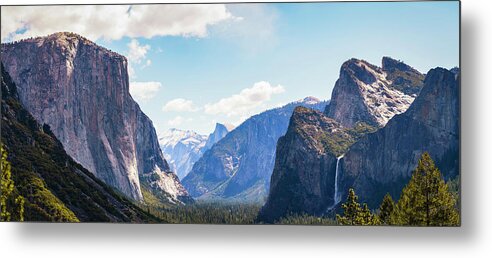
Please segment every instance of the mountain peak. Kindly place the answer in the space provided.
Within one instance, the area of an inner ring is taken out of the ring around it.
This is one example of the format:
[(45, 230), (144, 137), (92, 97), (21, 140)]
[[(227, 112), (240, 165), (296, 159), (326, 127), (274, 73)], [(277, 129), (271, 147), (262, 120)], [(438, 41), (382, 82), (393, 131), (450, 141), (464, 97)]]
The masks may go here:
[(342, 64), (340, 71), (340, 75), (347, 75), (364, 83), (369, 84), (373, 83), (378, 80), (378, 77), (381, 77), (382, 73), (381, 68), (378, 67), (364, 60), (360, 59), (353, 58), (348, 60)]
[(80, 35), (72, 32), (57, 32), (44, 36), (32, 37), (9, 43), (5, 44), (8, 45), (27, 42), (28, 43), (37, 43), (38, 45), (39, 46), (46, 43), (51, 42), (56, 42), (60, 45), (66, 46), (70, 43), (78, 42), (80, 41), (93, 45), (95, 45), (95, 43)]
[(233, 130), (235, 127), (234, 125), (227, 123), (216, 123), (216, 125), (214, 131), (214, 132), (218, 132), (217, 131), (222, 129), (226, 129), (228, 132)]
[(320, 103), (321, 101), (317, 98), (313, 96), (308, 96), (296, 102), (307, 104), (308, 104), (312, 105)]
[(86, 39), (86, 38), (76, 33), (66, 31), (64, 32), (56, 32), (45, 37), (48, 38), (66, 39), (73, 38), (82, 39)]
[(384, 126), (395, 114), (399, 114), (405, 111), (410, 105), (415, 97), (421, 89), (423, 79), (423, 75), (417, 71), (403, 63), (387, 57), (383, 58), (384, 66), (390, 70), (385, 71), (381, 68), (362, 60), (353, 58), (343, 63), (340, 72), (340, 76), (336, 83), (332, 93), (331, 101), (325, 111), (327, 115), (343, 125), (349, 127), (353, 126), (360, 121), (379, 127)]
[(22, 39), (21, 40), (7, 43), (2, 43), (2, 49), (11, 46), (22, 43), (34, 43), (39, 47), (46, 46), (50, 47), (54, 46), (59, 49), (66, 53), (64, 56), (74, 56), (78, 47), (82, 44), (83, 45), (89, 46), (100, 51), (107, 54), (111, 57), (126, 59), (124, 56), (104, 47), (98, 45), (94, 42), (76, 33), (72, 32), (68, 32), (58, 32), (50, 34), (46, 36), (41, 36)]
[(394, 59), (390, 57), (386, 56), (382, 58), (382, 68), (384, 71), (391, 72), (398, 70), (404, 72), (418, 72), (417, 70), (410, 66), (404, 63), (403, 61)]

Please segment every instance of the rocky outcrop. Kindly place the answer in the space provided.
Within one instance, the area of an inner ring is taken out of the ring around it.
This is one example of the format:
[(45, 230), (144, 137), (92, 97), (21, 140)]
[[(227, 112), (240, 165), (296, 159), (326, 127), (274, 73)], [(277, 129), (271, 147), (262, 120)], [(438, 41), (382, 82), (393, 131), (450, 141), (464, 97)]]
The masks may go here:
[(409, 66), (403, 63), (387, 57), (382, 60), (383, 68), (378, 67), (363, 60), (355, 59), (350, 59), (343, 64), (340, 70), (340, 75), (333, 90), (331, 100), (324, 113), (339, 122), (346, 127), (353, 127), (356, 123), (361, 121), (377, 127), (383, 127), (394, 115), (402, 113), (409, 107), (420, 90), (424, 76)]
[(404, 93), (408, 95), (414, 96), (418, 95), (423, 86), (423, 81), (425, 76), (415, 69), (401, 61), (393, 59), (389, 57), (382, 57), (382, 69), (386, 74), (386, 78), (391, 82), (389, 86)]
[[(274, 171), (272, 175), (270, 192), (266, 203), (259, 214), (259, 220), (270, 223), (290, 213), (304, 213), (319, 215), (336, 208), (335, 189), (338, 188), (341, 200), (345, 199), (349, 188), (354, 188), (362, 201), (368, 203), (372, 209), (381, 202), (383, 195), (388, 192), (397, 199), (402, 188), (407, 183), (420, 155), (425, 151), (429, 152), (446, 178), (451, 178), (458, 174), (459, 146), (459, 99), (458, 95), (459, 81), (457, 74), (437, 67), (427, 74), (424, 85), (419, 95), (405, 113), (397, 114), (382, 128), (376, 131), (361, 126), (360, 122), (351, 128), (344, 127), (326, 116), (311, 110), (296, 109), (292, 117), (287, 134), (279, 140), (277, 147), (277, 156)], [(355, 117), (348, 111), (348, 117)], [(338, 180), (335, 181), (338, 167)], [(351, 105), (351, 98), (346, 105)], [(353, 86), (346, 83), (347, 88)], [(340, 158), (338, 164), (336, 156)], [(340, 151), (337, 146), (343, 147)]]
[(49, 36), (29, 39), (14, 43), (2, 44), (2, 61), (6, 69), (17, 84), (21, 103), (40, 123), (48, 124), (61, 142), (68, 154), (99, 178), (108, 184), (115, 187), (129, 197), (136, 200), (142, 200), (141, 181), (155, 190), (164, 192), (171, 202), (179, 202), (180, 197), (186, 197), (187, 193), (169, 167), (160, 151), (155, 130), (150, 119), (141, 111), (138, 105), (129, 94), (129, 87), (126, 58), (73, 33), (57, 33)]
[(280, 136), (284, 135), (287, 129), (290, 117), (296, 106), (306, 106), (322, 110), (328, 104), (311, 97), (282, 107), (263, 112), (248, 119), (218, 142), (196, 162), (191, 172), (183, 179), (183, 183), (192, 196), (205, 200), (224, 199), (245, 202), (263, 202), (268, 192), (275, 159), (275, 147)]
[(423, 89), (410, 108), (404, 113), (395, 117), (383, 128), (372, 134), (368, 134), (352, 146), (343, 158), (340, 184), (344, 194), (350, 186), (359, 194), (361, 200), (368, 203), (374, 209), (388, 191), (397, 200), (403, 187), (408, 181), (414, 168), (423, 152), (427, 151), (435, 161), (437, 166), (446, 179), (454, 178), (459, 172), (459, 75), (442, 68), (436, 68), (429, 71), (426, 77)]
[(24, 197), (24, 221), (93, 222), (132, 222), (137, 223), (148, 222), (155, 223), (159, 220), (136, 206), (129, 200), (104, 183), (70, 157), (65, 151), (62, 145), (52, 133), (49, 126), (40, 124), (24, 109), (20, 103), (15, 85), (2, 67), (1, 139), (2, 147), (8, 151), (8, 160), (12, 164), (11, 171), (14, 182), (14, 192)]

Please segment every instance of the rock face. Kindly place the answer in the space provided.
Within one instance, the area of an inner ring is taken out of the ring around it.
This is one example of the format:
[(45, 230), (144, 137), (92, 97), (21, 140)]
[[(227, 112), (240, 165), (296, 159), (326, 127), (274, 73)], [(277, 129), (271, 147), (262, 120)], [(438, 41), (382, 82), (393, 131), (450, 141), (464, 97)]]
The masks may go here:
[(283, 216), (290, 213), (300, 213), (321, 214), (333, 201), (333, 192), (334, 176), (324, 171), (335, 171), (337, 157), (324, 146), (322, 139), (326, 133), (334, 133), (342, 130), (342, 126), (334, 120), (327, 117), (318, 111), (298, 106), (291, 117), (287, 133), (279, 139), (277, 144), (275, 166), (271, 178), (270, 190), (267, 201), (261, 211), (259, 216), (262, 221), (271, 223)]
[(212, 147), (214, 144), (218, 142), (223, 138), (231, 131), (235, 128), (235, 126), (230, 124), (226, 124), (216, 123), (215, 129), (214, 130), (208, 137), (205, 145), (202, 149), (202, 154)]
[(340, 70), (340, 75), (335, 85), (330, 103), (325, 110), (325, 114), (339, 122), (346, 127), (353, 127), (357, 122), (362, 121), (374, 126), (382, 127), (395, 115), (405, 112), (412, 102), (420, 90), (423, 84), (423, 75), (409, 66), (403, 63), (387, 57), (382, 60), (383, 68), (378, 67), (363, 60), (353, 59), (346, 61), (342, 66)]
[(165, 192), (171, 202), (178, 202), (181, 197), (187, 198), (187, 192), (181, 185), (176, 175), (170, 172), (169, 167), (160, 151), (155, 130), (151, 121), (140, 109), (129, 93), (129, 87), (126, 58), (118, 54), (99, 46), (78, 35), (71, 33), (57, 33), (50, 36), (24, 40), (16, 43), (2, 44), (2, 61), (12, 78), (17, 83), (21, 104), (41, 123), (48, 124), (61, 142), (68, 154), (99, 178), (135, 200), (142, 200), (141, 180), (154, 190)]
[(207, 200), (222, 199), (245, 202), (263, 202), (268, 191), (275, 158), (275, 147), (280, 136), (284, 135), (287, 129), (290, 117), (296, 106), (306, 106), (321, 110), (328, 104), (311, 97), (297, 102), (291, 103), (283, 107), (266, 111), (248, 119), (205, 152), (202, 157), (195, 164), (191, 172), (183, 179), (183, 183), (192, 196)]
[(340, 184), (344, 195), (349, 187), (354, 188), (359, 195), (361, 200), (368, 203), (374, 209), (379, 203), (388, 191), (394, 198), (398, 199), (402, 188), (409, 180), (413, 169), (417, 166), (418, 160), (425, 150), (429, 153), (446, 179), (453, 178), (459, 174), (459, 75), (442, 68), (437, 68), (429, 71), (425, 79), (425, 84), (421, 92), (407, 112), (394, 117), (385, 127), (372, 134), (367, 135), (353, 145), (342, 160), (342, 174)]
[(117, 193), (79, 164), (74, 161), (65, 151), (62, 145), (56, 138), (47, 125), (41, 125), (24, 109), (20, 103), (15, 85), (2, 67), (2, 99), (1, 108), (2, 112), (1, 131), (2, 146), (8, 150), (8, 160), (12, 163), (11, 171), (14, 182), (14, 192), (24, 197), (24, 221), (41, 221), (122, 222), (160, 222), (156, 218), (134, 205), (131, 201)]
[[(296, 109), (291, 119), (287, 134), (278, 140), (275, 168), (272, 175), (270, 192), (266, 203), (260, 212), (259, 219), (266, 222), (272, 222), (290, 213), (304, 213), (320, 215), (337, 208), (338, 200), (335, 200), (335, 188), (338, 188), (338, 195), (341, 200), (345, 199), (349, 188), (354, 187), (362, 202), (367, 202), (373, 209), (380, 203), (384, 195), (388, 192), (397, 199), (402, 188), (407, 183), (420, 155), (425, 151), (429, 152), (447, 179), (458, 174), (459, 132), (458, 80), (456, 74), (441, 68), (431, 70), (426, 76), (424, 85), (416, 98), (406, 112), (392, 116), (388, 123), (378, 123), (375, 114), (367, 111), (367, 105), (380, 102), (367, 102), (364, 98), (354, 99), (358, 94), (348, 94), (349, 91), (341, 87), (354, 88), (354, 84), (341, 82), (346, 75), (342, 68), (341, 77), (338, 81), (333, 93), (338, 92), (337, 103), (328, 106), (324, 115), (312, 110), (304, 109)], [(389, 65), (383, 60), (384, 69), (410, 69), (399, 62), (389, 59)], [(361, 71), (353, 73), (360, 77), (352, 80), (371, 82), (371, 75)], [(392, 86), (408, 92), (418, 90), (401, 84)], [(376, 131), (365, 125), (372, 122), (378, 127), (385, 126)], [(338, 180), (334, 181), (337, 176), (337, 157), (341, 158), (338, 163)], [(387, 85), (382, 84), (383, 92), (387, 89)], [(361, 63), (357, 61), (354, 65), (360, 67)], [(353, 112), (363, 112), (361, 116)], [(347, 96), (346, 102), (341, 96)], [(359, 106), (361, 100), (365, 104)]]

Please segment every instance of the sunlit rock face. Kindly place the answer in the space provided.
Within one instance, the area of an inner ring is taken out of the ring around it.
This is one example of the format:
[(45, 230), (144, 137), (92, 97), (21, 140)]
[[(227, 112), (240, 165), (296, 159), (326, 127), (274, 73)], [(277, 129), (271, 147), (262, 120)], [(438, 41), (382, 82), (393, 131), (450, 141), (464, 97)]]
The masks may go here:
[(353, 145), (343, 158), (340, 184), (343, 189), (354, 188), (360, 196), (361, 200), (368, 203), (373, 208), (380, 203), (384, 195), (389, 192), (394, 198), (398, 198), (404, 185), (407, 183), (423, 152), (429, 153), (446, 180), (454, 178), (459, 172), (459, 72), (440, 68), (436, 68), (429, 71), (426, 76), (424, 86), (419, 95), (408, 110), (404, 113), (396, 116), (389, 121), (385, 127), (372, 134), (368, 134)]
[(150, 186), (168, 193), (169, 198), (177, 202), (182, 196), (187, 198), (187, 193), (175, 175), (170, 172), (169, 167), (160, 150), (155, 130), (151, 121), (140, 109), (129, 93), (129, 84), (127, 70), (127, 58), (102, 47), (78, 35), (71, 33), (56, 33), (45, 37), (33, 38), (14, 43), (2, 44), (2, 62), (18, 86), (20, 100), (25, 107), (39, 122), (48, 124), (69, 155), (105, 182), (135, 200), (142, 200), (141, 179)]
[(340, 76), (336, 83), (332, 93), (332, 98), (330, 103), (325, 110), (325, 114), (339, 122), (344, 126), (349, 127), (354, 126), (357, 122), (362, 121), (378, 127), (383, 127), (394, 115), (404, 113), (411, 104), (419, 92), (423, 84), (423, 80), (424, 76), (414, 69), (403, 63), (387, 57), (382, 60), (383, 67), (378, 67), (363, 60), (355, 59), (350, 59), (343, 64), (340, 70)]

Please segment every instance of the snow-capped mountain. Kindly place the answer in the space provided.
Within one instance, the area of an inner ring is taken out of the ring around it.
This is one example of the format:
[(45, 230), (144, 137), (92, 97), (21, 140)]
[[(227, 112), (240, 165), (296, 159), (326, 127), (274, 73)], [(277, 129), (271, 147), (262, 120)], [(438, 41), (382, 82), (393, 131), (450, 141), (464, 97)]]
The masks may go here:
[(180, 179), (184, 178), (191, 170), (194, 164), (203, 154), (207, 150), (211, 148), (214, 144), (220, 140), (230, 131), (235, 127), (233, 125), (217, 123), (213, 132), (209, 135), (202, 135), (190, 130), (182, 130), (174, 128), (170, 129), (159, 135), (159, 144), (166, 160), (168, 160), (171, 170), (175, 172)]
[(206, 144), (208, 137), (205, 135), (201, 135), (193, 131), (187, 130), (183, 130), (172, 128), (158, 136), (160, 146), (166, 160), (168, 160), (171, 170), (177, 174), (179, 178), (183, 178), (191, 169), (195, 161), (201, 157), (201, 150)]

